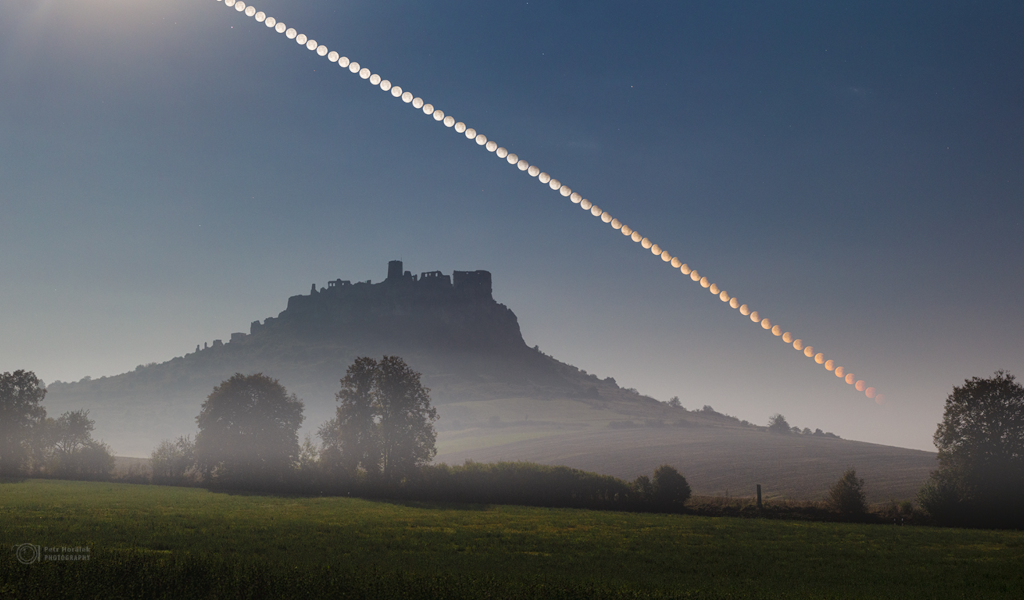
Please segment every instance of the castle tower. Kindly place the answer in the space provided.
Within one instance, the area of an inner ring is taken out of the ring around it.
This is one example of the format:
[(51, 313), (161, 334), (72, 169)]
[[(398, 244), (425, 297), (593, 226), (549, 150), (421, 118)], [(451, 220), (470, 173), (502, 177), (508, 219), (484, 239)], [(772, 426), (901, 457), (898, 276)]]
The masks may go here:
[(401, 281), (403, 274), (403, 262), (399, 260), (393, 260), (388, 262), (388, 270), (387, 281)]

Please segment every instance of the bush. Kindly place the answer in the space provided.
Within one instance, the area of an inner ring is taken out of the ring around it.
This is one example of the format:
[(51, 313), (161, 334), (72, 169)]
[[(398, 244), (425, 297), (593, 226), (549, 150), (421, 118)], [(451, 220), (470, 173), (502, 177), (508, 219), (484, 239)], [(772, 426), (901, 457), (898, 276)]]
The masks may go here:
[(849, 468), (844, 473), (842, 477), (831, 486), (826, 501), (829, 508), (841, 514), (849, 516), (862, 515), (867, 512), (867, 506), (863, 489), (864, 480), (857, 477), (854, 468)]
[(660, 466), (654, 471), (653, 482), (653, 498), (655, 503), (662, 507), (668, 507), (675, 506), (682, 507), (691, 496), (691, 489), (685, 478), (672, 466), (666, 464)]
[(152, 475), (152, 483), (175, 484), (180, 485), (195, 479), (196, 473), (195, 444), (189, 436), (181, 436), (176, 441), (164, 440), (151, 455)]

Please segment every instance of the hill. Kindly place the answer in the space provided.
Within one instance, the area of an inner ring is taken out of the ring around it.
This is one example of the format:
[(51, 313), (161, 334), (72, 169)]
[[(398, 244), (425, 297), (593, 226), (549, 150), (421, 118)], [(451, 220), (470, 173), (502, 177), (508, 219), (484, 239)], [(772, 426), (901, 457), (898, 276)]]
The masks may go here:
[(745, 425), (736, 419), (710, 411), (692, 412), (663, 405), (652, 407), (637, 403), (583, 403), (577, 400), (539, 402), (526, 399), (507, 399), (497, 402), (460, 403), (441, 407), (445, 425), (456, 428), (439, 433), (437, 461), (456, 465), (470, 459), (482, 462), (521, 460), (553, 465), (559, 464), (631, 480), (640, 475), (650, 475), (656, 466), (667, 463), (677, 467), (688, 479), (696, 495), (750, 497), (760, 483), (765, 497), (794, 500), (822, 500), (831, 484), (851, 465), (866, 482), (865, 490), (869, 503), (913, 500), (931, 470), (938, 468), (935, 453), (814, 435), (768, 433), (767, 428)]
[(410, 274), (398, 260), (390, 262), (386, 279), (379, 283), (336, 280), (305, 295), (292, 296), (279, 316), (253, 322), (249, 330), (164, 363), (143, 366), (122, 375), (72, 383), (53, 382), (44, 403), (51, 415), (86, 407), (97, 423), (96, 437), (108, 441), (121, 456), (147, 456), (161, 440), (194, 433), (200, 406), (213, 387), (235, 373), (262, 372), (276, 378), (305, 401), (305, 430), (311, 432), (333, 415), (339, 380), (356, 356), (400, 355), (422, 375), (440, 414), (437, 461), (527, 460), (549, 464), (562, 464), (631, 479), (667, 462), (684, 471), (697, 494), (749, 495), (760, 482), (768, 495), (817, 500), (847, 466), (854, 466), (867, 481), (870, 501), (911, 498), (935, 466), (935, 454), (809, 435), (778, 435), (710, 409), (687, 411), (619, 387), (612, 378), (600, 379), (526, 345), (514, 312), (493, 299), (490, 273), (483, 271)]
[(306, 427), (312, 430), (333, 416), (339, 381), (356, 356), (399, 355), (422, 375), (435, 404), (516, 397), (540, 399), (584, 398), (627, 399), (656, 404), (655, 400), (619, 388), (612, 379), (600, 380), (526, 345), (514, 313), (493, 299), (489, 271), (454, 272), (452, 277), (433, 270), (416, 276), (404, 270), (401, 261), (391, 261), (386, 279), (379, 283), (336, 280), (305, 295), (292, 296), (279, 316), (253, 322), (248, 333), (232, 333), (227, 343), (217, 340), (189, 354), (112, 377), (50, 384), (45, 405), (51, 414), (87, 407), (97, 424), (97, 434), (124, 456), (147, 456), (161, 440), (195, 432), (195, 417), (214, 386), (234, 374), (262, 372), (275, 378), (305, 401)]

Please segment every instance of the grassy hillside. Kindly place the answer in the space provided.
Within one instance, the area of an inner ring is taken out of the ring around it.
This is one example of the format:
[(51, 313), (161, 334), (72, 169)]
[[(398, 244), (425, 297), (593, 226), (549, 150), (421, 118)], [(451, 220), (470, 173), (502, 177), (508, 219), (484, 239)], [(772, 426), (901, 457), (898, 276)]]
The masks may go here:
[(0, 597), (318, 597), (423, 598), (528, 597), (597, 598), (1018, 598), (1024, 596), (1024, 533), (737, 519), (496, 506), (422, 505), (335, 498), (298, 498), (217, 494), (198, 489), (34, 480), (0, 484), (0, 540), (8, 548), (21, 543), (89, 548), (88, 562), (19, 564), (10, 550), (0, 561)]
[(766, 496), (798, 500), (818, 500), (849, 465), (865, 480), (869, 503), (912, 499), (937, 465), (934, 453), (817, 436), (768, 434), (763, 428), (744, 425), (725, 416), (674, 409), (665, 404), (612, 399), (544, 401), (520, 398), (447, 404), (439, 408), (442, 417), (436, 461), (460, 464), (468, 459), (484, 462), (519, 460), (572, 467), (628, 479), (652, 472), (659, 464), (670, 463), (684, 473), (697, 495), (752, 496), (760, 483)]

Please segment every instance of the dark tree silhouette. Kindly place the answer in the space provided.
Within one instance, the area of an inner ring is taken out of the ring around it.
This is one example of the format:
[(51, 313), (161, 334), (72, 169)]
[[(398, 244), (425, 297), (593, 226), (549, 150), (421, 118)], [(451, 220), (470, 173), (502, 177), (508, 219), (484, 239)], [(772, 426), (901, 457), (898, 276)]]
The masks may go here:
[(57, 420), (46, 419), (43, 438), (47, 443), (46, 452), (50, 458), (48, 468), (50, 472), (62, 477), (106, 478), (114, 468), (114, 460), (110, 447), (91, 438), (95, 425), (94, 420), (88, 418), (88, 409), (63, 413)]
[(53, 422), (50, 433), (54, 450), (59, 456), (69, 458), (93, 441), (91, 434), (95, 427), (95, 421), (88, 418), (88, 410), (79, 410), (71, 412), (66, 412)]
[(114, 468), (114, 458), (109, 446), (92, 438), (95, 422), (88, 418), (88, 410), (64, 412), (58, 419), (47, 418), (36, 425), (33, 434), (33, 455), (34, 471), (52, 476), (65, 478), (106, 479)]
[(9, 476), (23, 473), (27, 467), (31, 451), (31, 442), (34, 429), (44, 421), (46, 414), (45, 410), (40, 404), (47, 392), (42, 381), (31, 371), (19, 370), (12, 373), (8, 372), (0, 375), (0, 476)]
[(783, 415), (776, 413), (770, 417), (768, 425), (768, 430), (773, 433), (787, 434), (791, 433), (791, 428)]
[(379, 430), (376, 424), (375, 394), (378, 375), (378, 366), (376, 360), (360, 356), (348, 368), (345, 376), (341, 381), (341, 390), (335, 394), (339, 404), (335, 417), (320, 428), (319, 435), (324, 443), (323, 459), (325, 463), (338, 467), (350, 474), (360, 467), (372, 476), (380, 472), (380, 445)]
[(681, 507), (691, 497), (691, 488), (683, 475), (670, 465), (665, 464), (658, 467), (653, 473), (653, 499), (656, 504), (668, 507), (675, 506)]
[(303, 418), (303, 403), (293, 394), (289, 395), (284, 387), (278, 381), (260, 373), (246, 376), (239, 373), (215, 387), (203, 405), (196, 419), (199, 430), (195, 442), (195, 452), (197, 464), (204, 477), (214, 482), (237, 487), (255, 487), (280, 484), (295, 465), (299, 454), (298, 430)]
[(385, 481), (396, 482), (409, 475), (419, 466), (430, 461), (436, 453), (436, 433), (432, 424), (437, 418), (436, 410), (431, 406), (429, 392), (420, 382), (420, 374), (412, 370), (400, 357), (386, 356), (378, 363), (379, 375), (377, 386), (377, 405), (380, 416), (382, 472)]
[(864, 480), (857, 477), (855, 469), (849, 467), (840, 479), (835, 482), (830, 488), (825, 503), (832, 509), (844, 515), (852, 516), (864, 514), (867, 510), (865, 494), (863, 490)]
[(998, 370), (992, 377), (985, 379), (975, 377), (956, 387), (946, 401), (943, 418), (934, 436), (940, 466), (918, 496), (922, 506), (940, 521), (987, 526), (1024, 526), (1024, 511), (1020, 511), (1020, 502), (1024, 494), (1024, 387), (1017, 383), (1014, 376)]
[(431, 406), (429, 392), (420, 382), (420, 374), (412, 370), (399, 356), (385, 356), (379, 361), (364, 357), (358, 358), (348, 370), (337, 397), (339, 404), (336, 417), (324, 425), (319, 432), (325, 446), (324, 457), (335, 460), (345, 469), (360, 467), (371, 477), (380, 476), (384, 482), (391, 484), (401, 481), (434, 456), (436, 435), (433, 424), (437, 417), (436, 410)]

